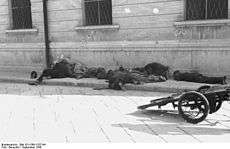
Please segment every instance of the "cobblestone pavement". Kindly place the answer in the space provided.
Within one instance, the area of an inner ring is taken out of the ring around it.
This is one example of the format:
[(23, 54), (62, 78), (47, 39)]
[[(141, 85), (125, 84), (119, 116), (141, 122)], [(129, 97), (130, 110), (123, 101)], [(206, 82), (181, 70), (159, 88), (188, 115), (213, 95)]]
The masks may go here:
[(144, 104), (155, 98), (168, 95), (167, 93), (132, 91), (95, 90), (88, 88), (45, 86), (31, 86), (24, 84), (12, 84), (0, 83), (0, 142), (42, 142), (53, 143), (76, 142), (230, 142), (230, 105), (227, 101), (217, 113), (208, 116), (206, 120), (196, 125), (186, 123), (170, 105), (160, 110), (153, 109), (144, 111), (137, 111), (136, 106)]

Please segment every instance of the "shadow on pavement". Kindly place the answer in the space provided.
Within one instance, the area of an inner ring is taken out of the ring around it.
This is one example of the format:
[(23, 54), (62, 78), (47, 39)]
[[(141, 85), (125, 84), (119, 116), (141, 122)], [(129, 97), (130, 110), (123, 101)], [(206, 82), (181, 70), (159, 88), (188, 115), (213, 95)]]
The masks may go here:
[(161, 122), (181, 124), (186, 124), (186, 123), (183, 118), (181, 118), (180, 114), (179, 116), (178, 110), (145, 110), (141, 111), (138, 111), (128, 114), (129, 115), (142, 118), (146, 118), (145, 119), (141, 119), (140, 121), (144, 121), (149, 122), (147, 121), (154, 122)]
[[(146, 118), (141, 120), (142, 121), (161, 122), (172, 123), (174, 123), (182, 125), (192, 125), (184, 120), (180, 115), (178, 111), (179, 110), (145, 110), (141, 111), (136, 111), (132, 113), (128, 114), (129, 115), (142, 118)], [(222, 119), (220, 120), (207, 117), (204, 121), (207, 123), (199, 123), (194, 125), (205, 126), (214, 126), (218, 124), (220, 122), (230, 122), (230, 120), (226, 119)]]
[[(160, 135), (184, 135), (185, 133), (185, 131), (190, 134), (195, 135), (222, 135), (228, 133), (230, 133), (230, 129), (217, 128), (205, 127), (201, 127), (193, 125), (187, 126), (179, 126), (178, 128), (178, 124), (147, 124), (150, 129)], [(112, 124), (112, 126), (117, 127), (121, 127), (126, 128), (130, 130), (146, 133), (153, 134), (152, 132), (147, 129), (143, 129), (146, 128), (146, 124), (138, 124), (124, 123), (120, 123), (118, 124)]]
[[(168, 135), (177, 134), (181, 135), (185, 133), (178, 133), (185, 131), (190, 134), (197, 135), (220, 135), (228, 133), (230, 133), (230, 129), (226, 129), (220, 128), (217, 127), (218, 121), (212, 122), (209, 121), (212, 119), (206, 119), (204, 123), (194, 124), (187, 123), (179, 114), (177, 110), (144, 110), (142, 111), (138, 111), (128, 114), (129, 115), (137, 117), (142, 119), (137, 119), (140, 123), (144, 123), (142, 124), (122, 123), (116, 124), (112, 124), (112, 126), (117, 127), (122, 127), (126, 128), (130, 130), (147, 133), (151, 133), (152, 134), (150, 130), (144, 129), (146, 126), (161, 135)], [(178, 131), (179, 128), (182, 131)]]

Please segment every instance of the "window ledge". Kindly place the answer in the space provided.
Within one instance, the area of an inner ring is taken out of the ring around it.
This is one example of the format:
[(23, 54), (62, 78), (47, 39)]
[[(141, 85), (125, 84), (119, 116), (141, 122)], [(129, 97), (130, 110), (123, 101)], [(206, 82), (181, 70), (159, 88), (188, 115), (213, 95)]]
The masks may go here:
[(81, 31), (94, 30), (117, 30), (121, 27), (118, 25), (98, 25), (94, 26), (81, 26), (75, 27), (76, 32), (77, 31)]
[(189, 26), (187, 27), (191, 26), (189, 27), (194, 26), (217, 26), (230, 25), (230, 19), (222, 19), (220, 20), (202, 20), (188, 21), (174, 22), (174, 26), (179, 27), (184, 27)]
[(8, 34), (34, 34), (38, 32), (38, 29), (34, 28), (32, 29), (16, 29), (12, 30), (14, 29), (8, 30), (4, 31)]

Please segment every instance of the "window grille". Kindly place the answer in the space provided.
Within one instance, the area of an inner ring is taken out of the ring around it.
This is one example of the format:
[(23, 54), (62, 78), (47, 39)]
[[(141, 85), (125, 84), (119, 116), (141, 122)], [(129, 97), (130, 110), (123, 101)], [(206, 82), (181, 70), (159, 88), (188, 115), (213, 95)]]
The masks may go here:
[(228, 0), (186, 0), (186, 20), (196, 20), (213, 19), (227, 19), (228, 17)]
[(85, 25), (108, 25), (112, 24), (112, 5), (111, 0), (85, 0)]
[(12, 29), (25, 29), (32, 28), (32, 24), (31, 9), (31, 5), (30, 0), (11, 0), (12, 12)]

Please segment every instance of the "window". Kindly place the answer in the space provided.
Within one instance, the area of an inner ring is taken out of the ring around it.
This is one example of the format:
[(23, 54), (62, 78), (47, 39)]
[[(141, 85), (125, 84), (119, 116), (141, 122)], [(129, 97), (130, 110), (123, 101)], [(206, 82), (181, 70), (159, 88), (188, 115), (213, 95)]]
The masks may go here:
[(85, 0), (84, 5), (85, 3), (85, 25), (111, 25), (112, 23), (112, 5), (111, 0)]
[(32, 24), (31, 9), (31, 5), (30, 0), (11, 0), (12, 14), (12, 29), (27, 29), (32, 28)]
[(228, 17), (228, 0), (186, 0), (186, 15), (185, 19), (188, 20), (197, 20), (214, 19), (227, 19)]

